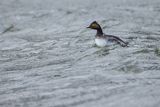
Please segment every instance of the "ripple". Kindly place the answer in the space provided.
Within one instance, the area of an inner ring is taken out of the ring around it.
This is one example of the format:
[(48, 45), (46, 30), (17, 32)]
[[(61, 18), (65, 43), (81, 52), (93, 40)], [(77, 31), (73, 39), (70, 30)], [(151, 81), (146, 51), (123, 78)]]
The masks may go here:
[[(59, 0), (55, 1), (49, 0), (25, 0), (21, 1), (17, 0), (10, 0), (11, 2), (4, 0), (0, 1), (0, 24), (0, 29), (3, 34), (0, 34), (0, 106), (5, 107), (13, 107), (17, 106), (32, 107), (86, 107), (90, 106), (93, 107), (134, 107), (141, 106), (145, 107), (150, 106), (156, 106), (159, 104), (160, 82), (159, 76), (160, 72), (160, 54), (159, 49), (160, 43), (159, 18), (159, 0), (135, 0), (126, 1), (122, 0), (115, 1), (111, 0), (93, 0), (92, 2), (89, 0)], [(103, 48), (100, 48), (94, 45), (95, 31), (86, 29), (92, 20), (97, 20), (102, 26), (104, 33), (116, 35), (130, 43), (129, 47), (120, 47), (119, 45), (115, 45)]]

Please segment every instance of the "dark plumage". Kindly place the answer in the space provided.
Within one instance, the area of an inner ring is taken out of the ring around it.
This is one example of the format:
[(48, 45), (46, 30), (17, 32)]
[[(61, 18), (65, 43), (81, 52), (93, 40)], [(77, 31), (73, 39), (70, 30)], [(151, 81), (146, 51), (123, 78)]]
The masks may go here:
[(104, 34), (102, 29), (100, 25), (95, 21), (91, 23), (89, 27), (86, 28), (90, 28), (98, 31), (97, 32), (97, 33), (95, 37), (95, 41), (97, 46), (103, 47), (108, 45), (108, 43), (116, 43), (124, 47), (128, 46), (128, 43), (123, 41), (123, 40), (116, 36)]

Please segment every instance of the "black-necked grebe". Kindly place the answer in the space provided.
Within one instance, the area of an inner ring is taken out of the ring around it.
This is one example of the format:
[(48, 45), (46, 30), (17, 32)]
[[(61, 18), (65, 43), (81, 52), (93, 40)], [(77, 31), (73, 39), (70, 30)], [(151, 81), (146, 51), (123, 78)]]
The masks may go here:
[(89, 27), (86, 28), (90, 28), (98, 31), (97, 32), (97, 33), (95, 37), (95, 42), (97, 46), (102, 47), (103, 47), (115, 44), (116, 43), (124, 47), (128, 46), (128, 44), (129, 43), (125, 42), (118, 37), (112, 35), (108, 35), (104, 34), (100, 25), (95, 21), (91, 23)]

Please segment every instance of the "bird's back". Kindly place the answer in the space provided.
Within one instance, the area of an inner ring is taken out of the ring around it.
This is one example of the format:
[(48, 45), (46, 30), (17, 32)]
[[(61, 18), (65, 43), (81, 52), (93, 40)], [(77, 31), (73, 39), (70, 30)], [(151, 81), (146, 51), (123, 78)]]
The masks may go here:
[(124, 47), (128, 45), (128, 43), (123, 41), (123, 40), (116, 36), (110, 35), (108, 35), (104, 34), (104, 38), (106, 38), (106, 40), (111, 42), (115, 42)]

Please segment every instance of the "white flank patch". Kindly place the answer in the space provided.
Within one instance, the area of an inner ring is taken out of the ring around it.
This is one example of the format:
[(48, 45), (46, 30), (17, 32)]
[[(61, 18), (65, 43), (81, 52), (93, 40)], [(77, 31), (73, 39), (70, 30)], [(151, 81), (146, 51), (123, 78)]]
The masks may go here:
[(105, 39), (101, 38), (96, 38), (95, 41), (96, 45), (100, 47), (102, 47), (109, 46), (115, 44), (112, 42), (110, 42)]
[(100, 38), (96, 38), (95, 41), (96, 45), (100, 47), (103, 47), (107, 45), (107, 43), (105, 39)]

